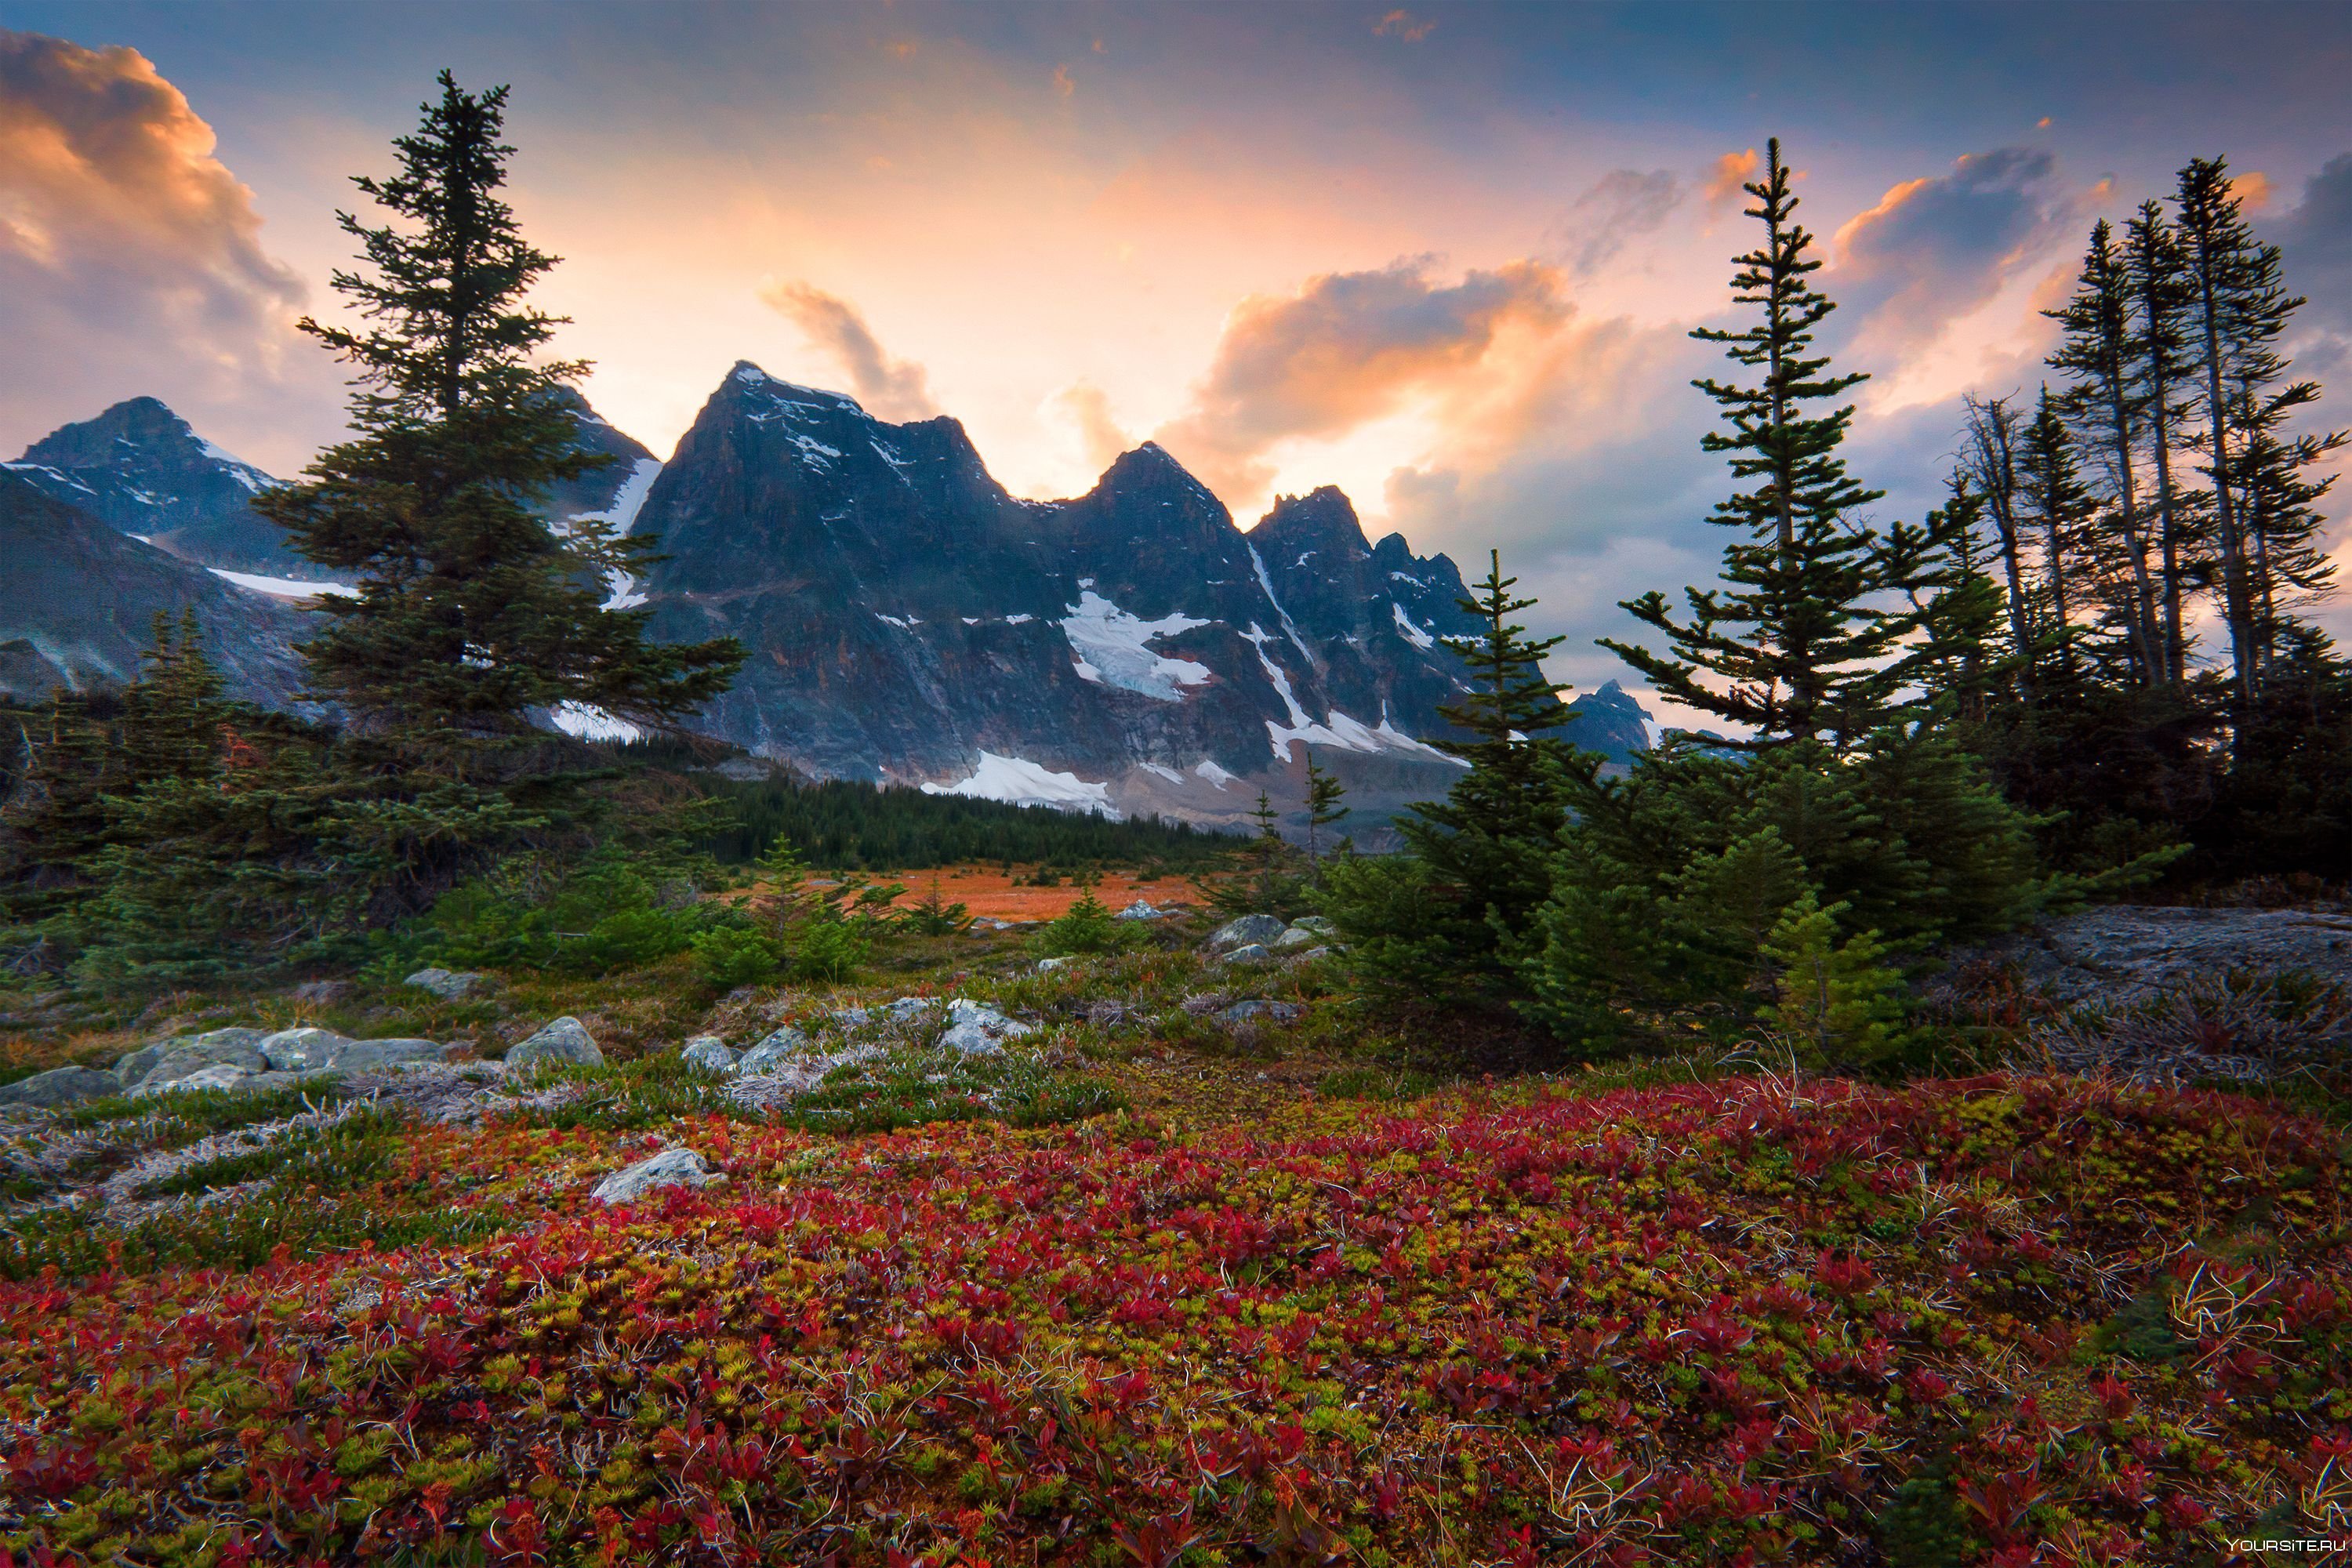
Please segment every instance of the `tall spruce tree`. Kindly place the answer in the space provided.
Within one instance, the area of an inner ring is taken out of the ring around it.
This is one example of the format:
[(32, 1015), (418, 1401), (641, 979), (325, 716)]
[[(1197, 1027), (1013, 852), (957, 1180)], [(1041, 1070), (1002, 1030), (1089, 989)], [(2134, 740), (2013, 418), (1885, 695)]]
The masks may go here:
[(2009, 625), (2011, 650), (2021, 698), (2030, 707), (2036, 699), (2033, 673), (2035, 641), (2029, 619), (2031, 603), (2023, 555), (2019, 450), (2022, 443), (2017, 416), (2006, 398), (1980, 399), (1971, 393), (1966, 398), (1968, 422), (1961, 466), (1972, 492), (1982, 498), (1983, 510), (1993, 525), (2005, 585), (2003, 606)]
[[(1816, 328), (1836, 307), (1809, 282), (1822, 263), (1809, 254), (1814, 237), (1796, 220), (1790, 173), (1773, 139), (1762, 179), (1743, 186), (1758, 202), (1746, 211), (1764, 226), (1763, 246), (1735, 258), (1735, 300), (1761, 309), (1761, 320), (1741, 331), (1697, 329), (1693, 337), (1724, 345), (1729, 360), (1759, 374), (1752, 384), (1703, 379), (1694, 384), (1722, 405), (1726, 428), (1703, 437), (1704, 449), (1728, 454), (1735, 479), (1758, 481), (1717, 506), (1712, 520), (1746, 536), (1725, 548), (1722, 591), (1686, 590), (1688, 618), (1678, 618), (1656, 590), (1623, 605), (1636, 618), (1667, 637), (1671, 655), (1601, 638), (1670, 698), (1752, 729), (1759, 744), (1821, 738), (1843, 745), (1886, 722), (1916, 666), (1903, 646), (1920, 623), (1916, 612), (1879, 607), (1880, 595), (1915, 585), (1928, 556), (1927, 542), (1913, 529), (1880, 536), (1853, 515), (1883, 494), (1853, 481), (1838, 453), (1853, 412), (1851, 405), (1814, 413), (1865, 379), (1864, 374), (1832, 374), (1828, 355), (1811, 352)], [(1718, 679), (1722, 689), (1700, 679), (1702, 670)]]
[(2137, 471), (2144, 406), (2135, 383), (2131, 284), (2125, 259), (2110, 225), (2103, 218), (2094, 226), (2074, 294), (2063, 307), (2042, 312), (2062, 327), (2062, 342), (2047, 359), (2050, 367), (2072, 373), (2075, 381), (2061, 401), (2061, 410), (2089, 448), (2097, 453), (2105, 479), (2111, 527), (2119, 558), (2129, 577), (2128, 629), (2137, 679), (2158, 685), (2169, 679), (2145, 541)]
[(2021, 466), (2021, 491), (2042, 539), (2043, 553), (2043, 605), (2061, 673), (2070, 679), (2078, 673), (2076, 637), (2071, 610), (2081, 596), (2082, 584), (2069, 581), (2068, 562), (2077, 552), (2092, 510), (2092, 496), (2082, 481), (2074, 441), (2046, 385), (2041, 388), (2034, 418), (2025, 430)]
[(2127, 222), (2124, 260), (2133, 316), (2130, 340), (2134, 391), (2145, 413), (2146, 442), (2154, 479), (2157, 544), (2161, 566), (2162, 637), (2168, 680), (2177, 685), (2186, 682), (2189, 642), (2185, 608), (2197, 545), (2189, 508), (2175, 479), (2170, 457), (2183, 446), (2183, 426), (2193, 403), (2191, 389), (2196, 363), (2187, 320), (2193, 294), (2177, 237), (2158, 201), (2150, 200)]
[(651, 543), (587, 526), (559, 539), (532, 510), (546, 489), (605, 461), (583, 450), (561, 392), (586, 365), (537, 358), (562, 321), (525, 303), (524, 295), (557, 260), (526, 242), (499, 192), (513, 149), (500, 140), (508, 88), (466, 93), (446, 69), (416, 133), (396, 139), (397, 174), (353, 182), (394, 220), (376, 227), (340, 212), (341, 226), (359, 242), (366, 271), (337, 271), (332, 282), (370, 325), (357, 330), (304, 319), (300, 327), (356, 368), (352, 440), (327, 451), (308, 469), (311, 481), (268, 492), (255, 504), (287, 529), (306, 558), (355, 578), (360, 593), (325, 601), (330, 625), (304, 647), (314, 690), (341, 706), (354, 732), (390, 743), (406, 768), (464, 778), (506, 766), (493, 759), (562, 704), (578, 703), (639, 725), (667, 727), (724, 688), (742, 655), (730, 639), (686, 646), (646, 643), (646, 612), (602, 608), (604, 572), (642, 566)]
[(2241, 722), (2259, 695), (2260, 678), (2255, 596), (2245, 524), (2232, 480), (2234, 436), (2230, 416), (2232, 388), (2250, 374), (2249, 357), (2265, 353), (2298, 300), (2286, 300), (2277, 283), (2277, 252), (2256, 241), (2229, 176), (2225, 159), (2192, 159), (2178, 176), (2178, 229), (2192, 296), (2192, 321), (2201, 350), (2205, 422), (2202, 444), (2211, 485), (2221, 577), (2223, 616), (2231, 638), (2232, 683)]

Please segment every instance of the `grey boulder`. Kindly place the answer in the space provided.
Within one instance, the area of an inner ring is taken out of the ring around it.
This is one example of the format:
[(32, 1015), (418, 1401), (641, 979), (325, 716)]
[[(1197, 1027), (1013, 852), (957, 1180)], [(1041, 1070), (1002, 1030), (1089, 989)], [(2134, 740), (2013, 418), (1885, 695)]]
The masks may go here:
[(187, 1042), (175, 1042), (129, 1088), (150, 1088), (173, 1083), (217, 1067), (231, 1067), (247, 1073), (267, 1070), (270, 1063), (257, 1046), (262, 1037), (257, 1030), (220, 1030)]
[(175, 1076), (167, 1076), (163, 1066), (130, 1091), (131, 1098), (147, 1098), (168, 1093), (197, 1092), (206, 1090), (238, 1090), (248, 1089), (258, 1071), (232, 1062), (222, 1061), (198, 1067)]
[(531, 1036), (509, 1048), (504, 1058), (509, 1070), (552, 1062), (577, 1065), (602, 1066), (604, 1061), (603, 1054), (587, 1030), (575, 1016), (562, 1016), (551, 1021)]
[(949, 1005), (949, 1026), (939, 1039), (940, 1047), (966, 1055), (991, 1055), (1002, 1052), (1003, 1040), (1023, 1037), (1034, 1032), (1034, 1026), (1013, 1019), (994, 1008), (965, 999), (956, 999)]
[(1155, 908), (1147, 900), (1139, 898), (1134, 902), (1117, 912), (1114, 919), (1134, 921), (1157, 920), (1165, 918), (1167, 911)]
[(745, 1052), (736, 1060), (735, 1067), (739, 1072), (749, 1075), (772, 1072), (779, 1067), (806, 1054), (812, 1045), (808, 1037), (795, 1027), (786, 1026), (777, 1029)]
[[(250, 1048), (256, 1051), (270, 1031), (245, 1026), (231, 1026), (194, 1035), (172, 1037), (152, 1043), (119, 1059), (112, 1068), (120, 1082), (126, 1089), (144, 1080), (166, 1057), (181, 1053), (198, 1053)], [(225, 1058), (205, 1057), (203, 1060), (244, 1058), (234, 1057)], [(256, 1068), (264, 1064), (255, 1060)]]
[(1232, 950), (1223, 955), (1222, 961), (1228, 963), (1261, 963), (1266, 961), (1270, 955), (1267, 948), (1258, 943), (1249, 943)]
[(269, 1071), (299, 1071), (326, 1066), (334, 1058), (340, 1049), (352, 1044), (349, 1038), (320, 1027), (296, 1027), (271, 1034), (257, 1043)]
[(454, 972), (439, 967), (429, 967), (406, 976), (404, 984), (425, 990), (443, 999), (451, 1001), (462, 999), (485, 982), (486, 976), (475, 972)]
[(698, 1036), (686, 1040), (681, 1050), (681, 1058), (687, 1063), (708, 1071), (730, 1073), (738, 1070), (738, 1054), (716, 1036)]
[(1286, 923), (1279, 917), (1269, 914), (1252, 914), (1240, 917), (1219, 928), (1208, 940), (1208, 945), (1214, 949), (1226, 949), (1265, 944), (1280, 937), (1286, 928)]
[(121, 1094), (122, 1085), (112, 1072), (77, 1065), (51, 1069), (0, 1087), (0, 1105), (55, 1109), (91, 1099)]
[(719, 1173), (709, 1171), (702, 1158), (691, 1150), (674, 1147), (610, 1174), (593, 1187), (591, 1196), (596, 1201), (610, 1205), (633, 1203), (656, 1188), (680, 1186), (698, 1187), (725, 1178)]
[(448, 1047), (417, 1037), (344, 1041), (325, 1065), (334, 1072), (370, 1070), (421, 1063), (436, 1063), (447, 1060)]
[(1037, 973), (1047, 973), (1065, 966), (1073, 961), (1069, 956), (1055, 956), (1039, 959), (1034, 966)]

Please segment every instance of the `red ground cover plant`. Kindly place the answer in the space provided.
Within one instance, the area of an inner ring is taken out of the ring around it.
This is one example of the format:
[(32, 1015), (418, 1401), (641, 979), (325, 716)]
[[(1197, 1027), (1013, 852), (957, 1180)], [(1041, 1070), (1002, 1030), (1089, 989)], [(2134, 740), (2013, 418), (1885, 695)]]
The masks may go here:
[(614, 1211), (585, 1201), (589, 1178), (644, 1152), (645, 1138), (509, 1128), (415, 1134), (404, 1190), (547, 1211), (533, 1226), (471, 1244), (220, 1272), (43, 1280), (0, 1288), (0, 1493), (13, 1562), (987, 1564), (1832, 1563), (2163, 1563), (2216, 1560), (2228, 1536), (2352, 1498), (2351, 1282), (2337, 1134), (2218, 1095), (2127, 1092), (2069, 1080), (1984, 1080), (1886, 1090), (1745, 1080), (1608, 1093), (1469, 1096), (1399, 1109), (1304, 1104), (1269, 1124), (1177, 1139), (1118, 1120), (1032, 1133), (970, 1123), (845, 1141), (715, 1119), (672, 1130), (729, 1173), (728, 1184)]

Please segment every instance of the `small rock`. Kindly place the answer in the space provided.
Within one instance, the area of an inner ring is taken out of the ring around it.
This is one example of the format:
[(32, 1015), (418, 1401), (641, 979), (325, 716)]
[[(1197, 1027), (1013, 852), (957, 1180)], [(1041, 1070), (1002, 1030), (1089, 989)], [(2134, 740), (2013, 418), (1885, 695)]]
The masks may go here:
[(55, 1109), (91, 1099), (121, 1094), (122, 1085), (112, 1072), (77, 1065), (51, 1069), (0, 1087), (0, 1105)]
[(446, 1062), (450, 1047), (429, 1040), (410, 1038), (345, 1041), (329, 1060), (328, 1067), (335, 1072), (360, 1071), (422, 1063)]
[(580, 1065), (604, 1065), (602, 1052), (586, 1029), (575, 1017), (565, 1016), (557, 1018), (509, 1049), (504, 1058), (510, 1070), (551, 1061)]
[(1251, 942), (1223, 954), (1222, 962), (1228, 963), (1263, 963), (1271, 956), (1265, 946)]
[(1226, 1005), (1224, 997), (1212, 994), (1200, 994), (1185, 997), (1180, 1004), (1181, 1010), (1189, 1016), (1199, 1017), (1218, 1010)]
[(741, 1055), (735, 1064), (736, 1070), (744, 1074), (762, 1074), (773, 1071), (779, 1066), (805, 1054), (812, 1047), (808, 1037), (796, 1027), (786, 1026), (777, 1029)]
[(348, 1037), (320, 1027), (298, 1027), (277, 1032), (263, 1038), (257, 1046), (265, 1059), (268, 1071), (297, 1071), (327, 1066), (341, 1048), (352, 1044)]
[(1333, 951), (1329, 946), (1318, 945), (1296, 953), (1290, 961), (1294, 963), (1304, 963), (1318, 961), (1330, 956)]
[(1251, 999), (1236, 1003), (1218, 1014), (1220, 1021), (1229, 1026), (1262, 1018), (1276, 1024), (1290, 1024), (1303, 1016), (1304, 1008), (1295, 1004), (1258, 999)]
[(1307, 931), (1317, 934), (1328, 936), (1335, 931), (1334, 923), (1328, 918), (1318, 916), (1303, 916), (1291, 922), (1292, 928)]
[(681, 1049), (681, 1059), (687, 1063), (711, 1072), (733, 1073), (738, 1069), (738, 1054), (718, 1036), (697, 1036), (687, 1040)]
[(591, 1191), (593, 1200), (610, 1205), (633, 1203), (655, 1188), (676, 1186), (701, 1186), (725, 1178), (709, 1170), (700, 1155), (690, 1150), (675, 1147), (638, 1162), (605, 1177)]
[(1071, 958), (1066, 956), (1040, 958), (1035, 966), (1036, 972), (1043, 973), (1054, 971), (1072, 962)]
[[(190, 1036), (167, 1037), (119, 1058), (112, 1068), (123, 1088), (133, 1087), (147, 1078), (164, 1058), (178, 1052), (202, 1052), (242, 1047), (257, 1048), (270, 1031), (236, 1026)], [(257, 1061), (251, 1064), (257, 1068), (264, 1064)], [(205, 1061), (220, 1058), (206, 1057)]]
[(1279, 937), (1286, 928), (1286, 923), (1278, 917), (1271, 914), (1252, 914), (1240, 917), (1221, 927), (1209, 937), (1207, 945), (1213, 949), (1234, 948), (1267, 943)]
[(453, 1001), (462, 999), (486, 982), (487, 976), (474, 972), (453, 972), (438, 967), (431, 967), (415, 972), (405, 978), (404, 984), (425, 990), (445, 1000)]
[(166, 1093), (194, 1092), (210, 1089), (239, 1089), (247, 1088), (257, 1074), (255, 1070), (229, 1062), (217, 1062), (191, 1069), (183, 1076), (165, 1076), (165, 1067), (161, 1067), (130, 1091), (131, 1098), (145, 1098)]
[(153, 1044), (127, 1054), (117, 1060), (110, 1070), (116, 1078), (119, 1089), (127, 1089), (139, 1083), (166, 1052), (165, 1045)]
[(1113, 918), (1123, 921), (1150, 921), (1165, 918), (1166, 912), (1152, 906), (1148, 900), (1139, 899), (1129, 906), (1116, 912)]
[(1286, 952), (1320, 944), (1320, 933), (1298, 925), (1294, 925), (1285, 931), (1270, 945), (1272, 952)]

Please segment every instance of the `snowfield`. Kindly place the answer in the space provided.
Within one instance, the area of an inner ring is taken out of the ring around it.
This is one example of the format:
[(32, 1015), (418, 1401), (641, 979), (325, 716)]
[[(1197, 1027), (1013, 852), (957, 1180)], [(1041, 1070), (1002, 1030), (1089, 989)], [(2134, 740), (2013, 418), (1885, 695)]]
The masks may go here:
[(1082, 780), (1073, 773), (1054, 771), (1028, 760), (982, 751), (978, 766), (971, 776), (952, 785), (926, 782), (919, 786), (924, 793), (991, 800), (1017, 805), (1038, 805), (1093, 812), (1116, 819), (1121, 815), (1109, 805), (1108, 784)]
[(1167, 701), (1181, 700), (1183, 687), (1205, 683), (1212, 678), (1209, 668), (1193, 660), (1166, 657), (1149, 647), (1150, 640), (1210, 624), (1178, 612), (1154, 621), (1145, 621), (1090, 590), (1084, 590), (1079, 605), (1067, 606), (1071, 614), (1059, 623), (1076, 657), (1076, 669), (1082, 679)]

